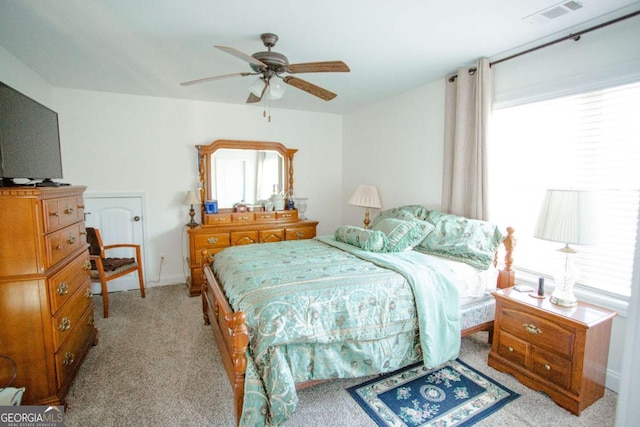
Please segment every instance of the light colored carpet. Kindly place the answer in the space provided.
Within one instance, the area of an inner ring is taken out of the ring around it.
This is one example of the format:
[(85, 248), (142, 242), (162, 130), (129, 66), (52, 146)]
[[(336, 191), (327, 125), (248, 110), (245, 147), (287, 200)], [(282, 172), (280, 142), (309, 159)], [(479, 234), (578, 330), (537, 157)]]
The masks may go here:
[[(96, 324), (99, 331), (99, 344), (91, 349), (67, 397), (66, 426), (234, 426), (231, 389), (209, 327), (203, 324), (200, 297), (189, 298), (185, 284), (150, 288), (145, 299), (140, 298), (138, 290), (110, 294), (110, 318), (102, 319), (102, 297), (94, 297)], [(617, 394), (608, 390), (603, 398), (576, 417), (558, 406), (544, 394), (526, 388), (512, 377), (489, 368), (486, 363), (489, 347), (486, 341), (486, 333), (479, 333), (462, 340), (461, 359), (522, 396), (475, 425), (480, 426), (613, 426)], [(286, 426), (376, 426), (346, 391), (347, 387), (360, 383), (363, 379), (330, 381), (299, 392), (300, 401), (296, 413)]]

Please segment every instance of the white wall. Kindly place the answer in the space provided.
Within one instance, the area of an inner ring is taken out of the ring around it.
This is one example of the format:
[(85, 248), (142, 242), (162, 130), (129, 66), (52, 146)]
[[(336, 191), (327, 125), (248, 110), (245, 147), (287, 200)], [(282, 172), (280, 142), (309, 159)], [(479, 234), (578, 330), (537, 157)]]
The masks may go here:
[[(439, 208), (441, 203), (444, 120), (444, 79), (358, 110), (345, 116), (344, 131), (342, 198), (341, 204), (344, 224), (361, 225), (364, 217), (364, 208), (347, 205), (348, 201), (359, 184), (375, 185), (378, 189), (383, 209), (409, 204), (421, 204), (431, 208)], [(378, 210), (372, 210), (371, 217), (375, 216)]]

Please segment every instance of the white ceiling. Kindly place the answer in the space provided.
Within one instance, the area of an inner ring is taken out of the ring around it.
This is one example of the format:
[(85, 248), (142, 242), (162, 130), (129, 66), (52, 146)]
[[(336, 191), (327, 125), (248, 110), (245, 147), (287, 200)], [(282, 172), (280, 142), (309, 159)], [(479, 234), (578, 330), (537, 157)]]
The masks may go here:
[(481, 57), (496, 59), (640, 9), (640, 0), (579, 0), (583, 8), (545, 22), (538, 18), (524, 18), (560, 3), (555, 0), (386, 0), (267, 0), (187, 0), (0, 0), (0, 45), (55, 87), (244, 104), (248, 95), (248, 86), (256, 77), (237, 77), (183, 88), (180, 82), (229, 73), (251, 71), (247, 63), (214, 47), (220, 45), (233, 47), (247, 54), (265, 50), (260, 40), (260, 33), (272, 32), (280, 36), (275, 51), (285, 54), (291, 63), (333, 60), (343, 60), (352, 69), (350, 73), (316, 73), (297, 76), (339, 94), (336, 99), (327, 102), (292, 87), (288, 88), (283, 98), (272, 102), (271, 107), (334, 113), (343, 113), (432, 82)]

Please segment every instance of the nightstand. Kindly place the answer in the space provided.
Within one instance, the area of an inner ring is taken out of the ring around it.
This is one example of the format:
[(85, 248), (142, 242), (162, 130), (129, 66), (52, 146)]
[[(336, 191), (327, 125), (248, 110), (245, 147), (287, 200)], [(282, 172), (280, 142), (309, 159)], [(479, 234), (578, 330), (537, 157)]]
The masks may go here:
[(493, 293), (496, 303), (493, 344), (488, 358), (488, 365), (500, 371), (510, 373), (526, 386), (546, 393), (560, 406), (576, 415), (603, 396), (607, 365), (611, 326), (616, 313), (581, 301), (576, 307), (567, 308), (552, 304), (548, 297), (544, 299), (533, 298), (527, 293), (508, 288)]

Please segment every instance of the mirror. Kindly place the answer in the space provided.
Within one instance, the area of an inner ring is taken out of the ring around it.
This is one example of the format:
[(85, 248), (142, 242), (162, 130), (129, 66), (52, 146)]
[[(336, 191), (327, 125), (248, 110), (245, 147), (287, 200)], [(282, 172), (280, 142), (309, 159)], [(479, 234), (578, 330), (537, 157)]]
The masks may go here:
[(204, 200), (218, 200), (218, 209), (231, 209), (235, 203), (242, 202), (249, 205), (256, 204), (257, 201), (269, 198), (274, 191), (286, 193), (293, 188), (293, 159), (296, 149), (289, 149), (279, 143), (273, 142), (230, 140), (217, 140), (208, 145), (197, 145), (199, 162), (200, 196), (204, 206)]

